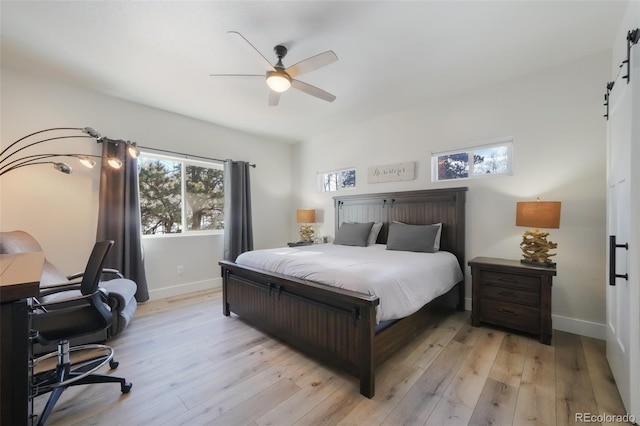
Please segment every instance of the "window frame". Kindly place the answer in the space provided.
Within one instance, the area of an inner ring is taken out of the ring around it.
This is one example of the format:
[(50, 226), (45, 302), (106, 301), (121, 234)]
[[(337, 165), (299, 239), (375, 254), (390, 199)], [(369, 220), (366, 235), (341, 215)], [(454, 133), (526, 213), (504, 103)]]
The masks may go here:
[[(513, 176), (513, 158), (514, 146), (512, 137), (505, 137), (466, 147), (452, 150), (432, 151), (431, 156), (431, 181), (435, 183), (440, 182), (447, 182), (459, 180), (480, 179), (494, 177)], [(507, 160), (506, 158), (507, 172), (502, 172), (475, 174), (473, 170), (474, 165), (472, 159), (469, 166), (468, 176), (448, 179), (439, 179), (438, 159), (443, 156), (461, 154), (467, 154), (469, 158), (473, 159), (475, 152), (498, 147), (507, 147)]]
[[(166, 160), (180, 163), (181, 183), (181, 189), (180, 193), (181, 199), (181, 228), (180, 232), (151, 234), (142, 234), (142, 238), (163, 238), (167, 237), (171, 238), (189, 236), (224, 235), (224, 228), (219, 230), (189, 230), (188, 227), (187, 211), (185, 202), (187, 193), (186, 182), (186, 170), (187, 166), (205, 167), (205, 168), (218, 169), (224, 171), (224, 162), (219, 162), (198, 160), (173, 156), (165, 154), (158, 154), (152, 151), (141, 150), (138, 159), (144, 157), (153, 159)], [(141, 217), (140, 207), (139, 209), (139, 216)], [(139, 174), (138, 176), (138, 187), (139, 185)]]
[[(324, 172), (318, 172), (316, 179), (316, 188), (318, 192), (323, 193), (336, 192), (344, 190), (354, 190), (357, 186), (357, 171), (355, 167), (347, 167), (345, 168), (332, 170)], [(335, 190), (324, 190), (324, 184), (323, 186), (324, 177), (331, 174), (338, 175), (339, 179)], [(354, 178), (356, 183), (353, 186), (345, 187), (342, 184), (342, 174), (349, 171), (354, 171)]]

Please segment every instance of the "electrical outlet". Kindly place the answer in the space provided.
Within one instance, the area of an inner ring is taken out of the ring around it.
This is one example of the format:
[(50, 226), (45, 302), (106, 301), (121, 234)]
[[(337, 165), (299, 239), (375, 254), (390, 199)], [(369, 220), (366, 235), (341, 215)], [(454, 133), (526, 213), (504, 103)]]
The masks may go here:
[(177, 268), (177, 274), (179, 275), (183, 275), (184, 271), (184, 266), (182, 265), (178, 265)]

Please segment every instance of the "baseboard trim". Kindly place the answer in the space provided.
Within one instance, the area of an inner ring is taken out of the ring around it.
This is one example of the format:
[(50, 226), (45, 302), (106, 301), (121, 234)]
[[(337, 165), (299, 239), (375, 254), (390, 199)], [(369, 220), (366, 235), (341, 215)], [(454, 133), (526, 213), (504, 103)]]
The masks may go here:
[(187, 283), (156, 289), (150, 289), (149, 292), (150, 300), (160, 299), (189, 293), (198, 291), (215, 289), (222, 287), (222, 277), (218, 278)]
[[(606, 324), (566, 317), (558, 315), (552, 315), (552, 319), (553, 329), (566, 332), (594, 338), (604, 340), (606, 339)], [(465, 310), (470, 311), (472, 310), (472, 302), (471, 298), (465, 298)]]
[(567, 317), (556, 315), (552, 315), (553, 329), (566, 332), (603, 340), (606, 339), (606, 325), (599, 323)]

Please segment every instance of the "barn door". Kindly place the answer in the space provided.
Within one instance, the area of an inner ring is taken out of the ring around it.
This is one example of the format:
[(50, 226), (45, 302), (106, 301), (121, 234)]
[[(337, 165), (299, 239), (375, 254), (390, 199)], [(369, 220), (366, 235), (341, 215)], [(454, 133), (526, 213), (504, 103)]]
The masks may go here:
[[(640, 114), (638, 95), (640, 83), (640, 71), (636, 65), (633, 77), (628, 84), (621, 72), (609, 96), (609, 118), (607, 124), (608, 151), (607, 184), (607, 230), (609, 237), (609, 255), (606, 298), (607, 308), (606, 328), (607, 358), (626, 409), (630, 413), (638, 416), (638, 384), (640, 380), (640, 372), (638, 334), (640, 330), (640, 299), (638, 288), (638, 221), (638, 207), (640, 198), (638, 164), (640, 160), (638, 125)], [(629, 58), (637, 64), (640, 49), (635, 49), (635, 58)]]

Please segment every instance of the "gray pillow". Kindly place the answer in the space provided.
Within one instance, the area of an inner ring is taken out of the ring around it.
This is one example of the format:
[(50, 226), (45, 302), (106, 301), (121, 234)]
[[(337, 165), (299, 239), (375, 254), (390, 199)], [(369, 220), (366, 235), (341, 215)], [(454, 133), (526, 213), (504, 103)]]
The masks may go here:
[[(376, 244), (377, 238), (380, 232), (383, 225), (383, 223), (381, 222), (375, 222), (372, 227), (369, 234), (367, 241), (367, 246), (374, 245)], [(357, 222), (353, 222), (350, 221), (346, 222), (343, 223), (359, 223)]]
[(333, 244), (352, 246), (360, 246), (364, 247), (367, 246), (367, 241), (374, 222), (362, 223), (345, 223), (344, 221), (336, 232), (335, 238)]
[(395, 222), (390, 225), (387, 241), (387, 250), (394, 250), (435, 253), (434, 245), (437, 233), (439, 229), (439, 225), (411, 225)]

